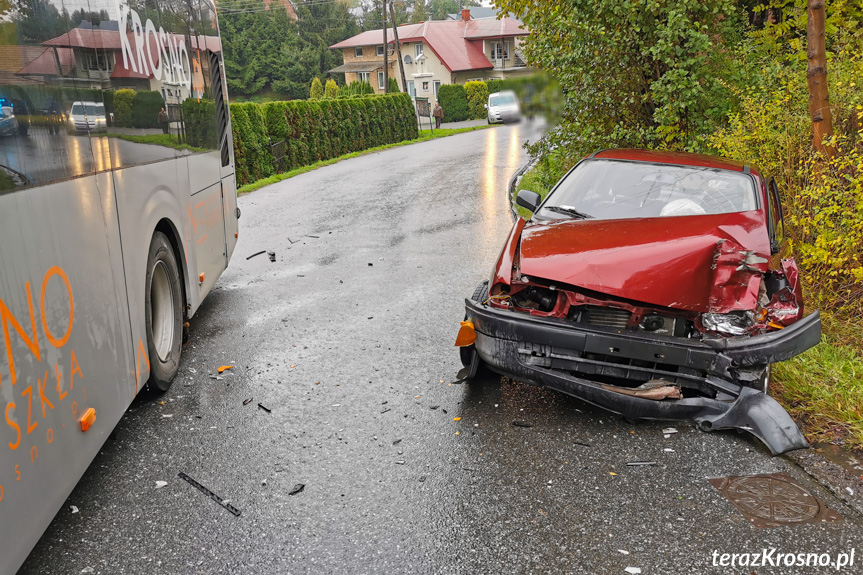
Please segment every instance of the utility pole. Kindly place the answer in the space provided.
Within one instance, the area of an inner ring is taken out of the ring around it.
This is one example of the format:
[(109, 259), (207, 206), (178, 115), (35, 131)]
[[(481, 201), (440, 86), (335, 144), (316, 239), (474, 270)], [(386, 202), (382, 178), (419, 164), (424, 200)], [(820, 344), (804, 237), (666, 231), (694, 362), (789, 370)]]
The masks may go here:
[(391, 15), (394, 27), (393, 31), (396, 49), (395, 54), (398, 60), (399, 67), (402, 84), (402, 91), (407, 92), (407, 88), (402, 57), (400, 50), (400, 43), (397, 28), (394, 9), (394, 5), (391, 1), (390, 6)]
[(382, 8), (383, 32), (383, 47), (384, 69), (384, 93), (387, 93), (388, 89), (388, 81), (389, 77), (388, 72), (388, 53), (387, 30), (387, 0), (381, 0)]
[(827, 80), (826, 37), (826, 9), (824, 0), (808, 0), (807, 9), (808, 13), (807, 26), (807, 56), (808, 60), (807, 75), (807, 80), (809, 92), (809, 109), (813, 130), (813, 144), (816, 149), (830, 157), (836, 155), (833, 147), (824, 145), (824, 140), (832, 135), (833, 128)]

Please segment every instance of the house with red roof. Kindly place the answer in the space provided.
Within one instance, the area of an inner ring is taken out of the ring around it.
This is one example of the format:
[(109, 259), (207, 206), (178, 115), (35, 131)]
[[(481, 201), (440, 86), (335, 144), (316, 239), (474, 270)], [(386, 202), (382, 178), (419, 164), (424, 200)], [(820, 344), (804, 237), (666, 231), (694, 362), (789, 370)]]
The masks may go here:
[[(109, 90), (124, 89), (159, 91), (167, 103), (177, 103), (189, 97), (200, 97), (204, 94), (202, 74), (209, 73), (207, 58), (200, 55), (206, 52), (221, 52), (221, 44), (218, 36), (193, 35), (188, 38), (191, 55), (178, 64), (184, 67), (184, 75), (169, 74), (157, 75), (153, 69), (143, 67), (139, 70), (132, 61), (122, 55), (124, 39), (129, 46), (135, 46), (134, 33), (127, 28), (121, 32), (117, 21), (104, 21), (97, 27), (85, 25), (74, 28), (59, 36), (43, 42), (41, 47), (33, 47), (34, 56), (15, 73), (17, 77), (41, 83), (82, 88)], [(167, 67), (170, 62), (160, 63), (162, 55), (168, 53), (158, 46), (154, 34), (149, 34), (147, 38), (148, 46), (145, 51), (150, 54), (157, 68)], [(186, 42), (186, 36), (166, 32), (165, 41), (174, 44)], [(184, 82), (186, 74), (190, 81)]]
[[(460, 20), (443, 20), (398, 26), (399, 46), (396, 50), (393, 29), (387, 31), (388, 76), (396, 78), (400, 90), (410, 93), (412, 98), (421, 97), (436, 99), (439, 86), (446, 84), (463, 84), (467, 81), (510, 78), (532, 72), (521, 55), (520, 43), (530, 33), (521, 22), (510, 18), (471, 18), (469, 9), (464, 9)], [(378, 94), (384, 92), (384, 52), (383, 29), (366, 31), (329, 47), (343, 51), (344, 64), (327, 72), (331, 74), (344, 74), (346, 83), (367, 80)], [(402, 59), (407, 86), (402, 85), (397, 58)]]

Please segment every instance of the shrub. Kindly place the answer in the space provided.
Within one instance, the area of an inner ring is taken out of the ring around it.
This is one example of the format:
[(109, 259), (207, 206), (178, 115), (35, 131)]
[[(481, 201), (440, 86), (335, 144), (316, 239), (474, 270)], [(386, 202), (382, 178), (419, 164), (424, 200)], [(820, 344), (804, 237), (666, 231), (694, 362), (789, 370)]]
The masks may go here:
[(115, 125), (119, 127), (132, 127), (132, 107), (136, 92), (130, 89), (120, 89), (115, 92), (113, 101), (114, 107), (114, 117)]
[(154, 91), (140, 91), (135, 93), (132, 105), (132, 125), (136, 128), (159, 128), (158, 116), (161, 109), (165, 104), (160, 92)]
[(187, 98), (182, 104), (182, 110), (186, 139), (186, 143), (199, 148), (216, 149), (218, 136), (215, 120), (216, 114), (215, 102), (212, 100)]
[(387, 93), (391, 93), (393, 94), (401, 92), (398, 87), (398, 84), (396, 79), (391, 76), (388, 80), (387, 89)]
[(503, 89), (503, 80), (499, 79), (492, 79), (486, 81), (488, 92), (490, 94), (501, 91)]
[(322, 83), (318, 77), (314, 77), (311, 84), (310, 93), (310, 99), (316, 100), (322, 98), (324, 94)]
[(439, 86), (438, 100), (444, 111), (444, 117), (446, 121), (451, 122), (467, 120), (469, 117), (469, 107), (465, 87), (457, 84)]
[(339, 88), (337, 83), (332, 79), (328, 79), (325, 86), (324, 97), (330, 99), (336, 98), (339, 92)]
[(464, 87), (468, 102), (469, 114), (470, 119), (482, 119), (487, 116), (485, 106), (487, 104), (489, 92), (487, 83), (479, 81), (467, 82)]

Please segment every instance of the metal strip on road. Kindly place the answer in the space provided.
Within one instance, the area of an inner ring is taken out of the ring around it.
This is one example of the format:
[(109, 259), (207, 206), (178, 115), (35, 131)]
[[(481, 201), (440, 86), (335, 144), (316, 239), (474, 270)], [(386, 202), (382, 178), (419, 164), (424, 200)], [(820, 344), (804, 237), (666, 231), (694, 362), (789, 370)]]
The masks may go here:
[(230, 512), (234, 515), (239, 517), (241, 515), (241, 511), (233, 506), (227, 503), (220, 497), (184, 473), (179, 471), (178, 476), (203, 493)]

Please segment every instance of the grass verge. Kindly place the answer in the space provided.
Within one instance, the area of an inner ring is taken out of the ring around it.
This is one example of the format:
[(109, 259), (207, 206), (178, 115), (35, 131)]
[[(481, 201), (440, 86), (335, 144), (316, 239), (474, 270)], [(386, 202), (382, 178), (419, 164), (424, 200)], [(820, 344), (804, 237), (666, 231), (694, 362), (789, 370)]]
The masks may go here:
[(130, 135), (126, 134), (108, 133), (107, 137), (121, 139), (126, 141), (144, 144), (152, 144), (159, 145), (180, 150), (188, 150), (194, 152), (202, 152), (209, 151), (208, 149), (192, 146), (188, 144), (176, 142), (176, 137), (169, 134)]
[(379, 146), (347, 154), (331, 159), (319, 161), (313, 164), (297, 168), (284, 173), (278, 174), (241, 186), (237, 191), (238, 195), (243, 195), (264, 187), (296, 176), (343, 160), (397, 147), (418, 143), (430, 140), (493, 127), (486, 125), (472, 127), (449, 129), (442, 129), (420, 132), (419, 137), (413, 140), (406, 140), (401, 142)]
[(863, 357), (860, 346), (851, 343), (863, 341), (863, 326), (843, 322), (827, 316), (823, 320), (824, 335), (820, 344), (801, 355), (773, 366), (771, 393), (789, 412), (801, 427), (810, 441), (826, 441), (843, 444), (854, 449), (863, 449)]

